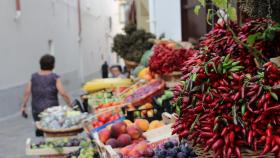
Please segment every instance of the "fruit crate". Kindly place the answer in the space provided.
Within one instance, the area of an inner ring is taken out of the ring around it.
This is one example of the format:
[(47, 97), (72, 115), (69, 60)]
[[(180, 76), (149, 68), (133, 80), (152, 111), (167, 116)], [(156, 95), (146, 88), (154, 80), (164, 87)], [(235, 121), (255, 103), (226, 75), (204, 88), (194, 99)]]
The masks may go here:
[[(146, 103), (152, 102), (153, 97), (158, 95), (162, 94), (165, 88), (165, 82), (162, 80), (154, 80), (149, 83), (145, 85), (144, 85), (138, 89), (132, 94), (124, 99), (125, 104), (126, 103), (131, 104), (135, 107), (137, 107)], [(150, 88), (151, 88), (148, 92), (142, 95), (141, 93), (146, 89)], [(152, 85), (152, 89), (151, 87)]]
[(50, 148), (40, 148), (32, 149), (31, 146), (31, 140), (29, 137), (26, 142), (26, 155), (31, 156), (39, 156), (41, 158), (67, 158), (67, 154), (71, 153), (72, 152), (77, 151), (79, 148), (79, 146), (69, 147), (63, 147), (60, 153), (59, 151), (58, 151), (54, 149)]
[[(154, 147), (158, 145), (159, 144), (165, 143), (167, 141), (171, 139), (177, 138), (177, 136), (172, 135), (172, 133), (171, 124), (158, 128), (144, 133), (143, 134), (149, 143), (150, 146)], [(95, 132), (93, 137), (94, 137), (99, 151), (102, 158), (120, 158), (120, 156), (117, 152), (115, 148), (114, 150), (111, 146), (108, 145), (105, 145), (99, 140), (97, 132), (96, 134)]]
[[(161, 120), (162, 110), (160, 110), (156, 108), (152, 108), (137, 110), (128, 111), (125, 106), (124, 108), (123, 106), (122, 110), (126, 118), (127, 119), (133, 122), (134, 122), (135, 119), (139, 118), (148, 120), (150, 122), (154, 120)], [(152, 111), (152, 116), (149, 117), (149, 116), (144, 113), (150, 112)]]
[[(173, 113), (174, 110), (170, 102), (170, 98), (169, 100), (164, 100), (161, 106), (156, 103), (156, 97), (154, 97), (152, 103), (153, 107), (151, 108), (143, 109), (131, 110), (127, 110), (128, 108), (128, 106), (126, 106), (122, 107), (122, 111), (128, 120), (132, 121), (133, 123), (136, 118), (146, 119), (150, 122), (154, 120), (161, 120), (162, 118), (162, 114), (166, 112), (169, 113)], [(149, 112), (151, 113), (152, 110), (152, 116), (147, 114)]]

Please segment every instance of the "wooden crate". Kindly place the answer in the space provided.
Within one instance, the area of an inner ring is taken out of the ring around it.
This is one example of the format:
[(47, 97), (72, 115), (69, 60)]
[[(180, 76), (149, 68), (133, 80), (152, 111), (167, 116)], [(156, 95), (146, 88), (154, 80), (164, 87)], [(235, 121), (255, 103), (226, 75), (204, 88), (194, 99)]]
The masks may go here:
[(50, 148), (40, 148), (32, 149), (31, 146), (31, 140), (29, 137), (26, 142), (26, 155), (31, 156), (40, 156), (42, 158), (66, 158), (67, 154), (69, 154), (71, 152), (77, 151), (79, 148), (79, 146), (75, 147), (64, 147), (61, 153), (54, 149)]

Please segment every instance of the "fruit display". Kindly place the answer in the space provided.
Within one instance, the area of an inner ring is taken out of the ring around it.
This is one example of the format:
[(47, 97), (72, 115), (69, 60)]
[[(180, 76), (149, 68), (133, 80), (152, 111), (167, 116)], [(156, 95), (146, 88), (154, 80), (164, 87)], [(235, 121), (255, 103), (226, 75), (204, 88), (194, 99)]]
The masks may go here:
[(153, 151), (154, 152), (150, 152), (148, 156), (147, 154), (147, 157), (158, 158), (195, 158), (199, 157), (197, 155), (190, 146), (185, 143), (178, 143), (178, 140), (173, 139), (175, 140), (170, 140), (164, 143), (157, 146)]
[(94, 142), (90, 143), (92, 142), (89, 142), (85, 143), (77, 150), (68, 154), (67, 153), (67, 158), (100, 158), (100, 155), (98, 151)]
[(138, 78), (147, 80), (148, 81), (152, 80), (154, 77), (154, 75), (152, 73), (149, 68), (143, 68), (137, 75)]
[(95, 128), (99, 127), (107, 123), (117, 120), (121, 117), (120, 114), (115, 113), (114, 115), (112, 112), (107, 112), (103, 114), (100, 114), (97, 118), (97, 119), (92, 121), (92, 127)]
[(108, 107), (105, 105), (111, 106), (108, 104), (112, 103), (117, 102), (120, 100), (118, 97), (114, 96), (112, 92), (108, 91), (98, 91), (98, 92), (90, 94), (86, 96), (88, 101), (88, 105), (93, 106)]
[(130, 104), (127, 106), (122, 108), (122, 110), (125, 115), (125, 117), (131, 121), (133, 121), (138, 118), (146, 119), (150, 121), (157, 119), (161, 119), (161, 113), (159, 111), (154, 105), (150, 103), (147, 103), (138, 107), (134, 107), (134, 106)]
[(118, 122), (120, 123), (116, 123), (111, 126), (110, 129), (106, 128), (103, 129), (98, 133), (99, 139), (103, 144), (110, 145), (114, 148), (123, 147), (129, 145), (134, 142), (135, 142), (146, 139), (142, 136), (143, 131), (135, 125), (134, 124), (127, 126), (126, 123), (122, 122)]
[(79, 111), (75, 111), (67, 106), (55, 106), (57, 107), (52, 107), (47, 109), (41, 113), (40, 112), (41, 121), (40, 119), (40, 124), (42, 127), (42, 128), (55, 130), (59, 129), (63, 129), (70, 128), (76, 126), (80, 126), (81, 122), (87, 117), (87, 113), (82, 113)]
[(62, 138), (60, 139), (46, 140), (38, 142), (39, 143), (31, 143), (30, 148), (32, 149), (30, 150), (39, 149), (48, 149), (50, 148), (55, 150), (59, 153), (62, 153), (65, 147), (78, 147), (83, 144), (87, 143), (87, 140), (84, 138), (69, 138), (62, 139)]
[(148, 102), (148, 100), (152, 100), (152, 97), (158, 94), (158, 93), (162, 93), (162, 92), (164, 89), (164, 81), (160, 80), (154, 80), (142, 86), (138, 89), (132, 94), (125, 98), (124, 101), (126, 103), (130, 103), (134, 105), (134, 106), (138, 106), (142, 104), (144, 104)]
[(163, 105), (163, 101), (168, 100), (173, 98), (173, 92), (170, 90), (165, 90), (163, 95), (161, 95), (161, 96), (156, 98), (156, 103), (161, 106)]
[(213, 150), (213, 157), (230, 157), (234, 155), (239, 158), (243, 156), (241, 148), (244, 147), (254, 150), (256, 155), (266, 157), (269, 152), (274, 153), (276, 158), (280, 156), (279, 143), (280, 134), (279, 127), (279, 102), (278, 97), (280, 94), (278, 85), (280, 72), (279, 68), (271, 62), (266, 61), (270, 58), (280, 55), (279, 44), (274, 43), (280, 37), (279, 25), (265, 19), (257, 19), (246, 22), (240, 27), (230, 22), (223, 22), (216, 25), (213, 30), (204, 36), (199, 45), (201, 49), (194, 51), (193, 57), (189, 58), (182, 69), (183, 75), (182, 81), (173, 89), (174, 95), (174, 104), (179, 107), (179, 117), (173, 126), (173, 133), (178, 135), (182, 139), (186, 139), (193, 142), (194, 145), (198, 144), (204, 147), (205, 151)]
[(138, 143), (134, 143), (127, 146), (116, 151), (119, 153), (120, 157), (136, 158), (141, 157), (147, 157), (151, 155), (152, 151), (152, 150), (149, 146), (147, 141), (143, 140)]
[(128, 79), (114, 78), (110, 78), (106, 79), (96, 79), (88, 82), (81, 88), (85, 91), (88, 92), (88, 93), (97, 91), (106, 89), (110, 89), (116, 87), (128, 87), (133, 84), (132, 80)]
[(133, 124), (143, 131), (144, 132), (152, 130), (158, 128), (163, 127), (164, 125), (161, 121), (157, 120), (154, 120), (150, 122), (148, 120), (144, 119), (135, 119), (134, 123), (129, 120), (124, 120), (124, 123), (128, 126), (133, 125)]

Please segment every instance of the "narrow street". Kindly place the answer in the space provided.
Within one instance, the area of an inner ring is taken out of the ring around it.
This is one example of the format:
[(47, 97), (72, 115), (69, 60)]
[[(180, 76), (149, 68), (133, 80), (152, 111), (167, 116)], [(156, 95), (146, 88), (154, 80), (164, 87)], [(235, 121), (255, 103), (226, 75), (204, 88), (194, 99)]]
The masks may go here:
[[(34, 131), (34, 124), (32, 116), (30, 112), (28, 114), (28, 119), (24, 119), (17, 110), (12, 114), (5, 115), (1, 110), (0, 112), (1, 116), (0, 121), (0, 139), (1, 137), (0, 146), (0, 158), (34, 158), (30, 156), (26, 156), (25, 150), (26, 142), (27, 138), (36, 139)], [(73, 100), (74, 99), (79, 98), (79, 97), (81, 93), (79, 89), (78, 90), (72, 91), (70, 94)], [(16, 110), (20, 109), (16, 109), (16, 105), (10, 105), (10, 107)], [(62, 104), (62, 101), (60, 97), (60, 101)], [(9, 105), (9, 102), (5, 103)]]
[[(29, 116), (28, 120), (23, 118), (18, 114), (17, 114), (12, 117), (8, 119), (0, 121), (0, 128), (1, 126), (0, 134), (1, 138), (0, 145), (0, 154), (1, 152), (0, 158), (27, 158), (25, 155), (25, 146), (26, 138), (34, 138), (34, 130), (33, 121), (31, 117)], [(32, 158), (30, 157), (28, 157), (28, 158)]]

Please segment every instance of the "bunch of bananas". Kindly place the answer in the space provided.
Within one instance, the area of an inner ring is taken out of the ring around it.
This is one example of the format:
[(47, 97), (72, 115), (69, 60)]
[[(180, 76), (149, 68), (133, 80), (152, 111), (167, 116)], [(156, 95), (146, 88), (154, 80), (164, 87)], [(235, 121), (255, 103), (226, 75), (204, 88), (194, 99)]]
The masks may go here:
[(132, 80), (130, 79), (113, 78), (109, 78), (107, 79), (96, 79), (88, 82), (81, 88), (85, 91), (88, 92), (88, 93), (97, 91), (110, 88), (121, 87), (127, 87), (133, 84)]

